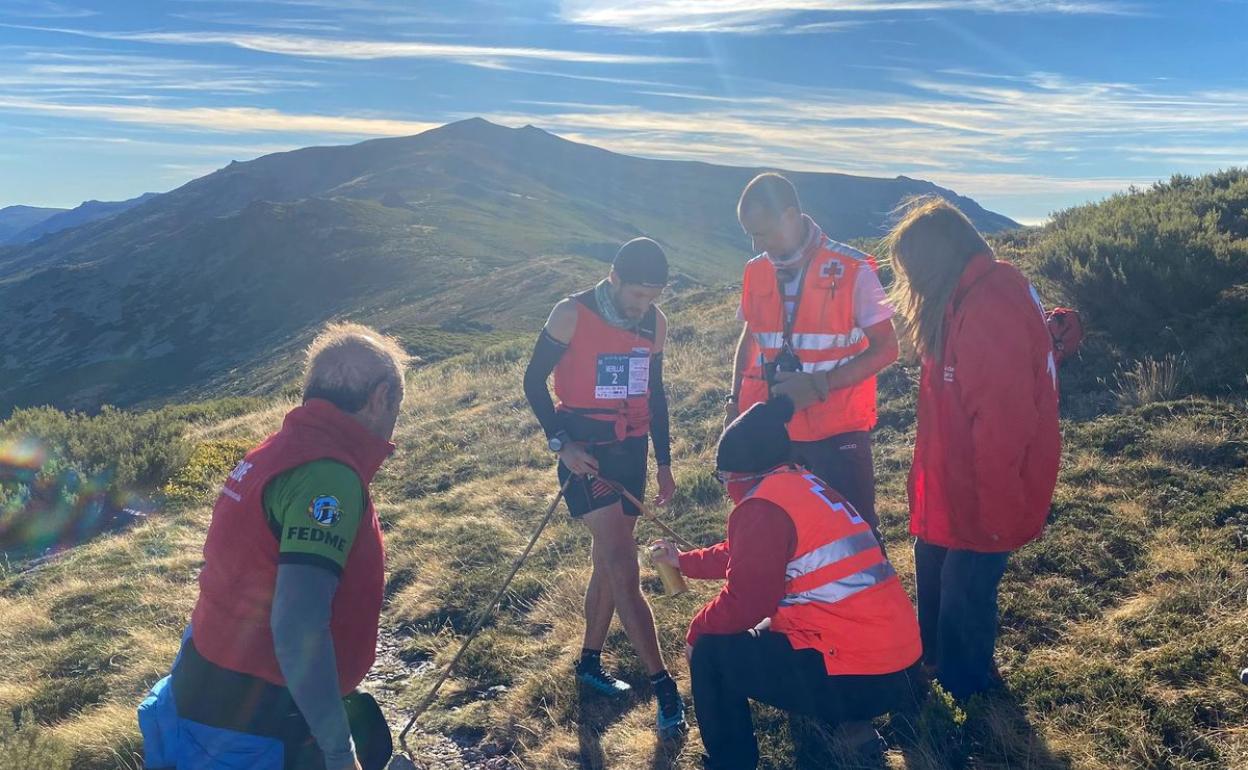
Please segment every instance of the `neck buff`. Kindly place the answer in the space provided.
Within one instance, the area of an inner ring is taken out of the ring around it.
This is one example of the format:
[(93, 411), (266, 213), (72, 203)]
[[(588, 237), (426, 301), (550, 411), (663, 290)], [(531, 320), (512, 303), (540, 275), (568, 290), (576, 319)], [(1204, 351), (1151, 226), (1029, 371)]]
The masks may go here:
[(768, 252), (766, 257), (778, 268), (792, 268), (802, 261), (813, 246), (821, 241), (822, 231), (809, 215), (803, 213), (802, 218), (807, 231), (805, 239), (799, 248), (791, 254), (776, 256)]
[(610, 280), (604, 279), (597, 284), (594, 290), (596, 303), (601, 316), (611, 326), (622, 329), (633, 329), (639, 324), (641, 319), (634, 320), (627, 317), (618, 310), (612, 296)]

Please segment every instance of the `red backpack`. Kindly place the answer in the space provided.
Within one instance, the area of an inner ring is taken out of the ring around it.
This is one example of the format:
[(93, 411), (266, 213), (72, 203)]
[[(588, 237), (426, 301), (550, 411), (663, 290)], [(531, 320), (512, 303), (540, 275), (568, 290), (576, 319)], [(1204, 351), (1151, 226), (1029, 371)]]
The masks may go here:
[(1046, 313), (1046, 325), (1052, 338), (1055, 362), (1059, 365), (1077, 353), (1084, 335), (1084, 331), (1079, 311), (1069, 308), (1057, 307)]

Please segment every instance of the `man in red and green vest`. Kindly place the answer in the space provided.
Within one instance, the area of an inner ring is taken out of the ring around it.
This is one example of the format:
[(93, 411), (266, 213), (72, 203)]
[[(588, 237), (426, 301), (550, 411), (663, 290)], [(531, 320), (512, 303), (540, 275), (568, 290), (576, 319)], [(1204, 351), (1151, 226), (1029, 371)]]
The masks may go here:
[(391, 439), (403, 397), (405, 354), (396, 342), (360, 325), (333, 325), (310, 346), (302, 404), (288, 413), (280, 430), (247, 454), (227, 476), (214, 509), (204, 548), (199, 597), (171, 676), (158, 683), (139, 711), (147, 768), (195, 767), (211, 770), (246, 766), (255, 770), (358, 770), (371, 764), (357, 749), (348, 715), (349, 698), (373, 664), (384, 588), (384, 555), (381, 529), (367, 488), (394, 446)]

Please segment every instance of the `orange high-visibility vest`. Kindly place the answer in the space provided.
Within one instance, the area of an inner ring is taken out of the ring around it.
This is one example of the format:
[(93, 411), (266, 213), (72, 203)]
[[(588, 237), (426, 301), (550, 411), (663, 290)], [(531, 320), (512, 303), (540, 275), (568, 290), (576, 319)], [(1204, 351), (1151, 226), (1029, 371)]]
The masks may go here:
[[(739, 396), (740, 411), (769, 398), (762, 360), (773, 361), (787, 339), (806, 372), (826, 371), (842, 366), (864, 352), (870, 346), (863, 330), (855, 325), (853, 296), (857, 275), (861, 269), (874, 269), (870, 256), (822, 235), (806, 267), (791, 329), (786, 329), (784, 298), (773, 263), (763, 254), (746, 264), (743, 281), (742, 311), (753, 338)], [(850, 387), (831, 391), (825, 401), (816, 403), (798, 412), (788, 426), (790, 437), (796, 441), (815, 441), (842, 433), (871, 430), (876, 422), (876, 379), (872, 377)]]
[(784, 510), (794, 525), (796, 536), (795, 552), (786, 567), (786, 594), (772, 617), (771, 631), (785, 633), (794, 649), (816, 649), (823, 652), (828, 675), (886, 674), (905, 669), (919, 659), (922, 650), (917, 620), (913, 606), (888, 559), (882, 551), (869, 525), (840, 494), (805, 469), (791, 467), (767, 475), (745, 499), (764, 498)]
[[(578, 315), (574, 334), (554, 371), (554, 388), (558, 401), (556, 408), (561, 412), (570, 413), (603, 425), (603, 436), (615, 441), (647, 435), (650, 423), (649, 396), (649, 374), (657, 333), (657, 309), (653, 305), (635, 329), (621, 329), (611, 325), (599, 314), (593, 289), (573, 295)], [(572, 433), (576, 440), (592, 438)]]

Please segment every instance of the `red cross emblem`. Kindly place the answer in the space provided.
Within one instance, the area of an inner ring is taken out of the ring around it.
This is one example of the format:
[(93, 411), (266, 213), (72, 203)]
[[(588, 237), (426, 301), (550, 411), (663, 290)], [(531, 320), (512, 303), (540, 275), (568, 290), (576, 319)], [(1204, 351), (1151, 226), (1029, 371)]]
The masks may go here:
[(820, 277), (824, 279), (834, 276), (838, 280), (843, 277), (845, 270), (844, 265), (840, 262), (836, 260), (832, 260), (823, 264), (820, 269)]

